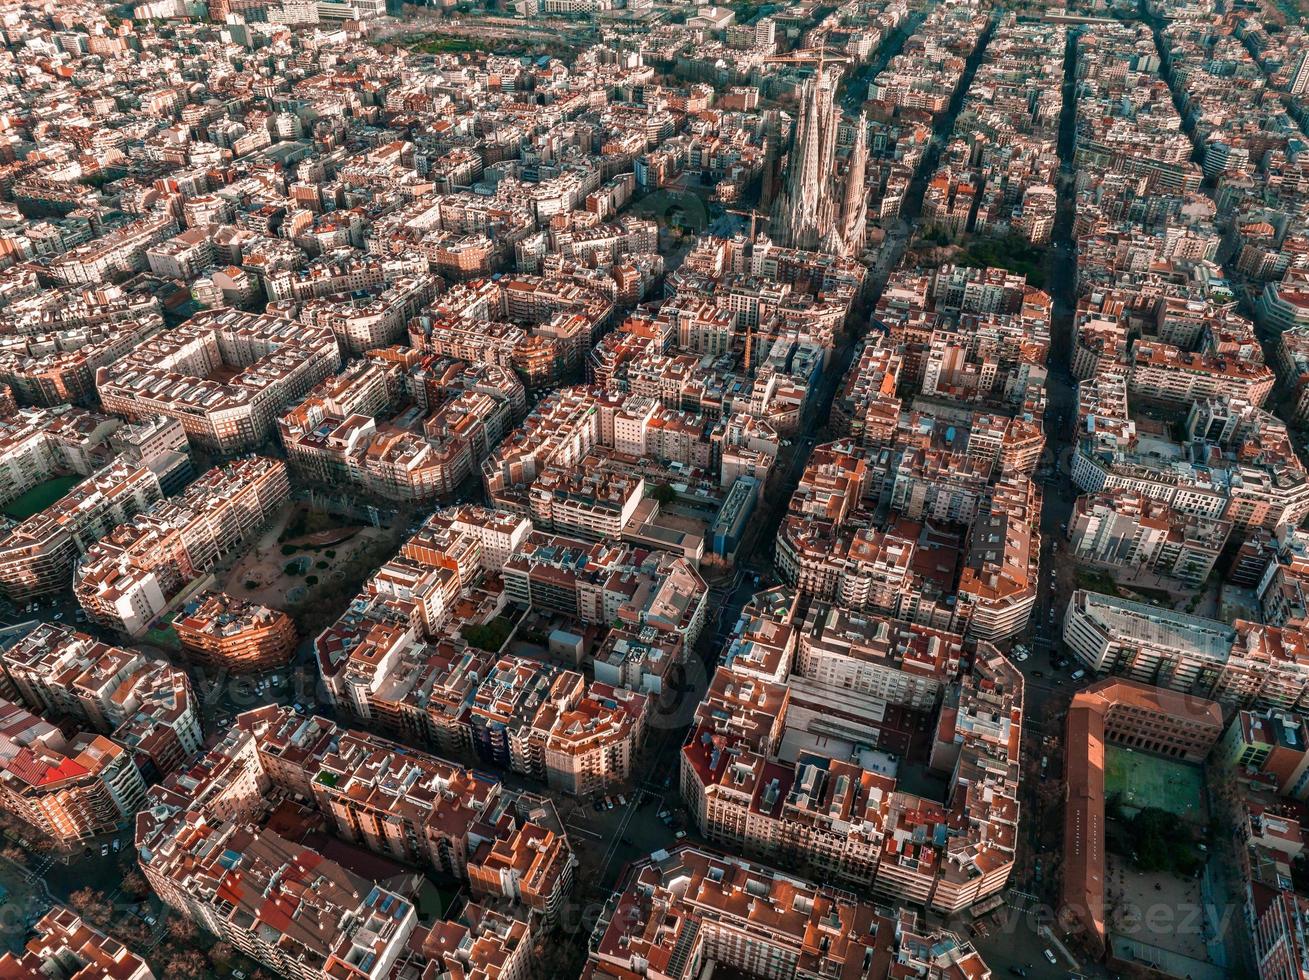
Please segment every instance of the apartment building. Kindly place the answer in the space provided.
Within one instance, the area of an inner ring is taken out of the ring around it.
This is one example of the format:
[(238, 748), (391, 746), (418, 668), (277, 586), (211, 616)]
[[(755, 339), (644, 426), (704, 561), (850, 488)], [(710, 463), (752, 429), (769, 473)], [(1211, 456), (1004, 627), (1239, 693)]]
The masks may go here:
[(1257, 407), (1263, 405), (1276, 381), (1272, 370), (1264, 364), (1204, 354), (1190, 353), (1164, 343), (1137, 341), (1132, 348), (1128, 380), (1129, 394), (1146, 402), (1188, 410), (1194, 402), (1210, 398), (1223, 398), (1242, 401)]
[(1230, 522), (1201, 515), (1181, 513), (1168, 503), (1128, 488), (1116, 488), (1077, 497), (1068, 525), (1071, 551), (1081, 560), (1127, 571), (1139, 570), (1174, 579), (1190, 588), (1199, 588), (1211, 572), (1228, 538), (1231, 528)]
[(115, 273), (135, 273), (146, 267), (146, 249), (175, 235), (179, 229), (176, 219), (165, 211), (127, 223), (92, 242), (77, 246), (52, 260), (48, 268), (49, 274), (58, 282), (65, 285), (92, 284), (110, 280)]
[(342, 295), (329, 295), (307, 301), (299, 309), (298, 319), (307, 325), (330, 328), (336, 336), (342, 350), (349, 356), (392, 344), (405, 333), (408, 321), (426, 307), (436, 294), (438, 281), (433, 276), (421, 273), (415, 276), (397, 278), (372, 295), (361, 290)]
[(6, 505), (55, 474), (71, 472), (86, 477), (109, 462), (112, 451), (107, 439), (122, 424), (116, 419), (70, 406), (54, 409), (16, 410), (0, 419), (0, 505)]
[(1139, 602), (1079, 590), (1073, 593), (1063, 619), (1063, 640), (1090, 671), (1113, 674), (1176, 691), (1194, 693), (1229, 705), (1292, 708), (1305, 703), (1309, 658), (1299, 629), (1260, 625), (1239, 619), (1229, 624)]
[(1270, 708), (1261, 710), (1240, 710), (1233, 716), (1214, 754), (1215, 760), (1233, 768), (1239, 777), (1267, 782), (1268, 787), (1279, 796), (1303, 800), (1309, 792), (1309, 726), (1301, 714), (1280, 709)]
[(98, 392), (105, 410), (135, 421), (157, 415), (179, 419), (193, 445), (223, 456), (255, 450), (268, 436), (280, 410), (341, 367), (341, 352), (336, 337), (329, 328), (309, 326), (275, 316), (222, 309), (202, 312), (179, 327), (142, 344), (97, 379)]
[(964, 640), (959, 635), (873, 614), (865, 614), (827, 603), (816, 603), (809, 608), (800, 631), (794, 671), (829, 688), (852, 691), (918, 711), (929, 711), (937, 705), (948, 679), (958, 673)]
[(328, 379), (278, 420), (278, 431), (292, 470), (303, 479), (336, 487), (345, 486), (398, 502), (428, 502), (453, 493), (467, 477), (479, 472), (481, 463), (525, 413), (525, 389), (510, 369), (491, 364), (458, 362), (430, 357), (401, 359), (401, 347), (380, 352), (378, 357), (354, 362), (340, 375)]
[(63, 976), (73, 978), (112, 977), (116, 980), (155, 980), (156, 976), (145, 959), (118, 941), (93, 927), (71, 909), (57, 905), (48, 910), (31, 927), (32, 937), (27, 942), (22, 953), (6, 952), (0, 959), (0, 975), (18, 980), (39, 980), (49, 976), (50, 964), (58, 964)]
[[(402, 961), (422, 967), (430, 955), (449, 966), (485, 954), (490, 978), (501, 955), (512, 952), (494, 936), (526, 935), (502, 916), (460, 932), (453, 923), (410, 945), (418, 917), (409, 897), (366, 882), (308, 845), (294, 843), (279, 830), (303, 819), (325, 820), (330, 831), (358, 847), (464, 878), (501, 854), (512, 860), (478, 879), (478, 891), (541, 920), (558, 909), (568, 890), (575, 861), (548, 799), (506, 791), (502, 784), (443, 760), (272, 705), (243, 714), (194, 767), (153, 788), (136, 830), (142, 871), (165, 903), (282, 975), (307, 980), (330, 980), (346, 973), (382, 980)], [(444, 947), (442, 938), (471, 937), (485, 932), (489, 942), (461, 953)], [(272, 919), (260, 913), (272, 895), (286, 914)]]
[[(776, 559), (781, 574), (800, 591), (817, 599), (829, 599), (856, 610), (879, 612), (988, 640), (1012, 636), (1025, 626), (1035, 600), (1040, 544), (1035, 518), (1040, 506), (1040, 494), (1027, 476), (1002, 477), (992, 485), (979, 475), (969, 484), (968, 505), (950, 506), (944, 514), (928, 513), (913, 502), (920, 497), (910, 493), (897, 498), (909, 512), (878, 529), (865, 507), (876, 496), (877, 484), (867, 466), (855, 467), (855, 461), (868, 454), (848, 441), (817, 448), (777, 534)], [(843, 469), (866, 474), (853, 483), (832, 484), (826, 472), (838, 458)], [(972, 514), (972, 526), (962, 533), (946, 530), (951, 514)], [(963, 493), (942, 491), (942, 497), (963, 498)], [(958, 492), (964, 481), (948, 478)]]
[(13, 601), (20, 602), (66, 589), (78, 557), (116, 526), (151, 508), (163, 498), (160, 474), (171, 469), (168, 457), (155, 457), (141, 465), (117, 461), (88, 477), (49, 507), (16, 525), (0, 538), (0, 591)]
[(285, 613), (251, 601), (239, 599), (220, 592), (209, 591), (188, 599), (172, 622), (183, 652), (195, 662), (232, 672), (257, 671), (288, 664), (298, 643), (294, 621)]
[(0, 699), (0, 742), (6, 760), (0, 768), (0, 808), (44, 834), (60, 848), (71, 848), (82, 840), (119, 827), (122, 822), (138, 810), (145, 800), (146, 784), (129, 750), (103, 735), (81, 733), (67, 739), (59, 729), (7, 700)]
[(958, 587), (959, 600), (967, 616), (966, 634), (973, 639), (996, 641), (1013, 636), (1025, 629), (1035, 604), (1040, 552), (1039, 516), (1041, 511), (1041, 496), (1036, 484), (1026, 477), (1003, 477), (991, 490), (969, 531)]
[[(1182, 442), (1175, 441), (1164, 426), (1134, 417), (1129, 410), (1126, 381), (1121, 373), (1112, 373), (1079, 386), (1077, 452), (1072, 463), (1072, 480), (1085, 492), (1132, 490), (1170, 505), (1180, 513), (1230, 522), (1233, 534), (1245, 534), (1257, 527), (1271, 531), (1282, 523), (1298, 526), (1309, 513), (1309, 479), (1293, 448), (1284, 422), (1250, 403), (1219, 397), (1192, 402), (1182, 427)], [(1207, 466), (1192, 462), (1199, 451), (1207, 455)]]
[[(857, 684), (847, 656), (831, 649), (835, 638), (821, 637), (818, 648), (805, 652), (803, 638), (793, 671), (756, 671), (773, 660), (763, 648), (731, 659), (714, 674), (681, 758), (681, 794), (703, 835), (719, 845), (788, 864), (827, 880), (870, 889), (880, 899), (920, 905), (950, 914), (1002, 890), (1014, 861), (1013, 835), (1018, 817), (1016, 733), (1021, 730), (1022, 676), (990, 647), (979, 645), (972, 673), (949, 672), (948, 650), (963, 640), (931, 633), (915, 639), (917, 657), (936, 657), (921, 663), (905, 649), (901, 665), (882, 664), (880, 674), (899, 684)], [(944, 705), (933, 736), (931, 766), (951, 776), (947, 801), (930, 800), (898, 789), (895, 776), (861, 764), (860, 745), (876, 745), (888, 704), (923, 704), (933, 683), (941, 687)], [(963, 814), (963, 833), (946, 848), (934, 843), (932, 827), (952, 818)], [(882, 643), (914, 635), (910, 623), (877, 628)], [(913, 684), (889, 674), (913, 674)], [(881, 697), (901, 693), (907, 703)]]
[(530, 775), (542, 775), (547, 785), (574, 796), (588, 796), (613, 784), (632, 781), (636, 752), (642, 743), (652, 707), (649, 695), (596, 681), (582, 688), (580, 675), (574, 675), (574, 693), (566, 699), (553, 698), (540, 708), (533, 720), (532, 740), (541, 746), (532, 746), (532, 755), (539, 755), (539, 770)]
[(654, 552), (602, 542), (592, 544), (582, 540), (533, 532), (504, 564), (502, 571), (506, 596), (533, 608), (564, 614), (585, 623), (604, 624), (622, 623), (635, 628), (646, 626), (681, 637), (686, 648), (693, 645), (705, 623), (707, 612), (707, 591), (702, 577), (686, 559), (662, 552)]
[(631, 865), (621, 886), (605, 906), (590, 938), (586, 980), (616, 980), (641, 973), (656, 980), (683, 980), (700, 975), (710, 962), (770, 980), (799, 976), (892, 975), (898, 968), (917, 976), (986, 977), (991, 973), (972, 945), (949, 931), (925, 931), (914, 912), (904, 908), (893, 918), (851, 892), (826, 884), (818, 885), (770, 867), (712, 850), (684, 845), (670, 852), (660, 851)]
[(587, 451), (602, 443), (606, 419), (611, 427), (621, 400), (585, 388), (568, 388), (555, 393), (542, 400), (520, 427), (508, 436), (482, 464), (482, 475), (488, 494), (496, 505), (527, 513), (526, 489), (548, 465), (567, 467), (577, 464)]
[(176, 498), (169, 499), (114, 529), (89, 548), (74, 572), (73, 593), (84, 608), (99, 624), (129, 636), (140, 636), (181, 591), (215, 564), (239, 550), (264, 528), (289, 497), (290, 487), (285, 463), (272, 457), (250, 456), (208, 471)]
[[(247, 824), (194, 814), (190, 820), (178, 819), (165, 804), (151, 807), (137, 827), (137, 836), (147, 848), (140, 865), (155, 892), (175, 911), (282, 976), (299, 980), (322, 980), (350, 974), (374, 980), (386, 977), (401, 955), (418, 922), (412, 902), (353, 873), (309, 847)], [(270, 902), (281, 914), (271, 917), (264, 912)], [(178, 835), (173, 841), (162, 838), (168, 830)]]
[(180, 767), (201, 746), (200, 707), (186, 673), (160, 661), (152, 661), (140, 652), (111, 646), (56, 623), (42, 623), (22, 637), (8, 637), (0, 651), (0, 664), (9, 685), (28, 708), (54, 717), (75, 718), (130, 750), (145, 774), (164, 774)]
[(99, 369), (110, 365), (164, 327), (160, 299), (138, 293), (128, 294), (116, 286), (98, 285), (94, 288), (47, 289), (11, 302), (2, 317), (8, 338), (0, 355), (0, 381), (9, 385), (20, 400), (29, 405), (56, 406), (66, 403), (95, 404), (95, 378)]
[(609, 468), (579, 468), (550, 466), (533, 481), (529, 491), (530, 509), (534, 527), (588, 540), (602, 541), (620, 539), (645, 495), (645, 482), (640, 475)]

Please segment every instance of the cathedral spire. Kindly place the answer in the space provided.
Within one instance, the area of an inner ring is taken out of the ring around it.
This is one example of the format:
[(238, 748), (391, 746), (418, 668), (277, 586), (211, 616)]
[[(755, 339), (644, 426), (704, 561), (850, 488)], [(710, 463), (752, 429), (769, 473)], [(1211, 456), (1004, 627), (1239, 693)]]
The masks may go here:
[[(861, 242), (852, 246), (848, 239), (848, 230), (857, 227), (862, 238), (863, 211), (857, 214), (858, 200), (852, 200), (848, 178), (844, 198), (837, 200), (836, 153), (840, 114), (836, 97), (839, 72), (828, 72), (821, 57), (816, 75), (806, 83), (801, 93), (782, 187), (773, 203), (770, 233), (783, 246), (851, 254)], [(867, 160), (867, 143), (865, 134), (857, 136), (850, 164), (857, 165), (857, 184), (862, 190)]]

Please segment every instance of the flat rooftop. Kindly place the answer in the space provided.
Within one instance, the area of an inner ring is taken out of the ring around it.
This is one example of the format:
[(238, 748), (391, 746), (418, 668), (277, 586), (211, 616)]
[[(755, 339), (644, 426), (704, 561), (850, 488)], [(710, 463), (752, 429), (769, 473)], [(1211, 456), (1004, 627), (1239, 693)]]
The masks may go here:
[(1082, 592), (1082, 597), (1086, 613), (1104, 629), (1113, 633), (1137, 639), (1154, 646), (1189, 650), (1210, 660), (1226, 661), (1237, 638), (1236, 630), (1225, 623), (1164, 608), (1093, 592)]

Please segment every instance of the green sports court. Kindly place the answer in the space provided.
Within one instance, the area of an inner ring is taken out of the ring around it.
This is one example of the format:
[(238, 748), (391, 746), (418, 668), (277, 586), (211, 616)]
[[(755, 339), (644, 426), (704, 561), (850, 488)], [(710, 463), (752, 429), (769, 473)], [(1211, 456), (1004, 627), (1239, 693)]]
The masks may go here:
[(1120, 794), (1123, 809), (1130, 816), (1143, 808), (1153, 806), (1192, 822), (1203, 823), (1207, 818), (1203, 771), (1201, 767), (1114, 745), (1107, 745), (1105, 755), (1105, 798)]

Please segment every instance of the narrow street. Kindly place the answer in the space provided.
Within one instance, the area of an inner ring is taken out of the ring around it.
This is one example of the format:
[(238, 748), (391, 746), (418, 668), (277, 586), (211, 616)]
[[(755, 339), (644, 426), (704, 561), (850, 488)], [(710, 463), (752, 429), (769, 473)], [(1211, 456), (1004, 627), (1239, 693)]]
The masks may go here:
[(854, 112), (861, 106), (867, 97), (868, 84), (881, 73), (895, 56), (900, 53), (907, 39), (915, 33), (925, 18), (925, 11), (916, 11), (908, 15), (898, 29), (886, 37), (868, 62), (842, 81), (843, 94), (840, 99), (845, 112)]
[[(1058, 574), (1059, 549), (1077, 495), (1069, 477), (1076, 416), (1076, 385), (1071, 373), (1076, 303), (1075, 179), (1076, 99), (1076, 30), (1071, 30), (1065, 47), (1061, 113), (1058, 134), (1057, 212), (1046, 260), (1046, 282), (1053, 304), (1044, 419), (1047, 445), (1037, 478), (1042, 488), (1041, 557), (1036, 601), (1028, 631), (1021, 641), (1031, 649), (1031, 658), (1022, 664), (1026, 688), (1024, 728), (1021, 840), (1018, 863), (1010, 882), (1007, 913), (1002, 928), (975, 942), (996, 974), (1015, 968), (1026, 968), (1031, 976), (1064, 975), (1064, 969), (1047, 966), (1043, 950), (1056, 947), (1043, 928), (1057, 903), (1057, 865), (1062, 836), (1062, 814), (1057, 791), (1063, 774), (1060, 753), (1064, 714), (1074, 686), (1054, 667), (1064, 607), (1075, 584), (1070, 573)], [(1100, 965), (1078, 964), (1083, 976), (1103, 976)], [(1041, 758), (1050, 760), (1043, 772)]]
[(994, 11), (975, 48), (966, 61), (965, 67), (947, 108), (934, 122), (932, 139), (911, 182), (901, 209), (900, 218), (906, 222), (913, 223), (920, 214), (927, 185), (938, 166), (942, 147), (951, 139), (955, 123), (977, 70), (983, 59), (988, 45), (998, 23), (998, 16)]

